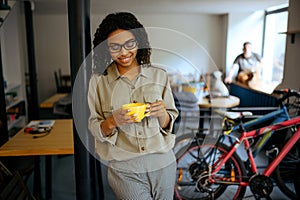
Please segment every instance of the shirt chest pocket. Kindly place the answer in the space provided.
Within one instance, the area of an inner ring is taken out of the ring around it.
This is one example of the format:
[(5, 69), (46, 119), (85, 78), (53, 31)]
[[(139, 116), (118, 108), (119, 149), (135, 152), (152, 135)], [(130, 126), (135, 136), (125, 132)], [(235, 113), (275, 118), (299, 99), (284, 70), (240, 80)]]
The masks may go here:
[(148, 103), (152, 103), (157, 101), (162, 100), (162, 96), (158, 93), (156, 92), (154, 92), (151, 94), (144, 95), (144, 102)]

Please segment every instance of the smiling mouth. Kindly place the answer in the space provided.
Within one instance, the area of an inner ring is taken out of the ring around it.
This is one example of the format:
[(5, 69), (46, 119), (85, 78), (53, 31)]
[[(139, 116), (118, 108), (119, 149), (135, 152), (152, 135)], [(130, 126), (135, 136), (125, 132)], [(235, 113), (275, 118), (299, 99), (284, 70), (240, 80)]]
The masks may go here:
[(119, 58), (119, 59), (122, 63), (126, 63), (130, 61), (131, 59), (131, 57), (127, 57), (123, 58)]

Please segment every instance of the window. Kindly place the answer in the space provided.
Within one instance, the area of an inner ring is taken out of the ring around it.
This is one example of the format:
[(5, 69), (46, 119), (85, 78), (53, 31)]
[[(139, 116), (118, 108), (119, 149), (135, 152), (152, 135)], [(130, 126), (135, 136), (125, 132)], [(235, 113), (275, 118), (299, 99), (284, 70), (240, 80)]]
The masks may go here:
[(283, 77), (284, 63), (285, 52), (286, 42), (286, 34), (281, 34), (287, 31), (288, 15), (287, 7), (283, 8), (270, 11), (266, 11), (265, 21), (265, 25), (263, 51), (262, 56), (263, 54), (263, 62), (264, 62), (262, 75), (264, 80), (272, 82), (276, 82), (280, 83)]

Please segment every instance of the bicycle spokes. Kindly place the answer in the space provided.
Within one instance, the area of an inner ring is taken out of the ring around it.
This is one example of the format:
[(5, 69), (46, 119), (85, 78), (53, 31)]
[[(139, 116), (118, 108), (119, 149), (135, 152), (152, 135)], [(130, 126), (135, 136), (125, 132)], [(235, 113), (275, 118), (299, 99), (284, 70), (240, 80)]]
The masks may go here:
[(226, 152), (226, 148), (222, 145), (218, 146), (203, 145), (201, 146), (193, 145), (177, 161), (178, 165), (177, 171), (176, 190), (176, 194), (185, 199), (210, 199), (219, 197), (222, 194), (228, 196), (228, 199), (234, 199), (244, 196), (245, 188), (239, 184), (243, 179), (243, 177), (246, 173), (242, 162), (234, 155), (223, 165), (219, 171), (213, 173), (214, 167), (212, 164), (217, 160), (223, 157), (224, 152)]

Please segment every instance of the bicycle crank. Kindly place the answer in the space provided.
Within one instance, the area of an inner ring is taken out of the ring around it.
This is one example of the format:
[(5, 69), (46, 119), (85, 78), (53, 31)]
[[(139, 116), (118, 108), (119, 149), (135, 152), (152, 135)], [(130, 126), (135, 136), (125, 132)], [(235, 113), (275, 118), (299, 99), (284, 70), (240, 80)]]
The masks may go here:
[(208, 192), (212, 192), (212, 188), (210, 188), (211, 184), (209, 182), (209, 175), (207, 171), (204, 171), (204, 172), (200, 174), (197, 181), (196, 186), (197, 191), (199, 191), (203, 193)]
[(251, 178), (249, 183), (250, 187), (250, 188), (252, 192), (256, 198), (257, 199), (263, 198), (270, 199), (270, 195), (273, 189), (273, 185), (272, 181), (269, 177), (262, 175), (256, 175)]

